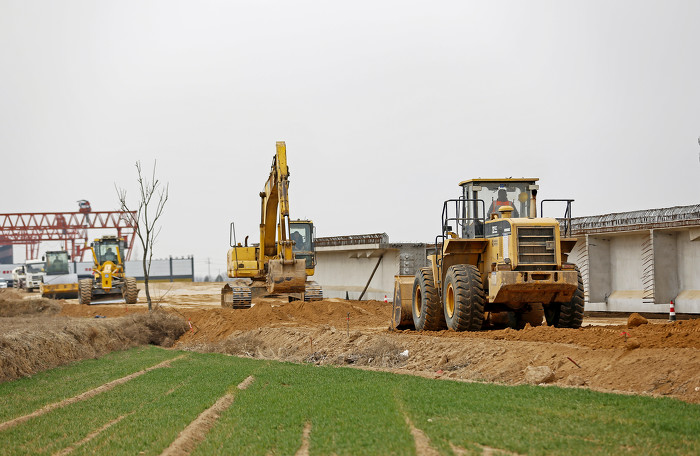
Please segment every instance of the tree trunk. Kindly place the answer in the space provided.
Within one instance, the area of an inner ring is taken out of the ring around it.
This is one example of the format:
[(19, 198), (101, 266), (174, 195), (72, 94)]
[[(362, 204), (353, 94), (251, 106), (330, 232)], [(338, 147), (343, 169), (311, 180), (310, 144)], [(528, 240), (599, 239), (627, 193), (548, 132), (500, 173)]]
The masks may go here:
[(152, 303), (150, 294), (149, 289), (149, 273), (147, 269), (146, 260), (146, 255), (144, 254), (143, 262), (144, 278), (144, 283), (149, 312), (153, 311), (152, 310)]

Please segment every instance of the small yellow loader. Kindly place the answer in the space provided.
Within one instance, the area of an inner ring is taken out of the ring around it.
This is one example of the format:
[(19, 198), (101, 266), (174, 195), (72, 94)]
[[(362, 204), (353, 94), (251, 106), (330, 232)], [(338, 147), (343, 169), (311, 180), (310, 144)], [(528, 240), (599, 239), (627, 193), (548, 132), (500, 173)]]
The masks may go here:
[(123, 303), (132, 304), (137, 302), (139, 292), (135, 277), (125, 277), (123, 256), (126, 250), (126, 244), (124, 240), (115, 236), (105, 236), (96, 240), (90, 245), (94, 260), (93, 279), (83, 279), (79, 281), (80, 304), (103, 303)]

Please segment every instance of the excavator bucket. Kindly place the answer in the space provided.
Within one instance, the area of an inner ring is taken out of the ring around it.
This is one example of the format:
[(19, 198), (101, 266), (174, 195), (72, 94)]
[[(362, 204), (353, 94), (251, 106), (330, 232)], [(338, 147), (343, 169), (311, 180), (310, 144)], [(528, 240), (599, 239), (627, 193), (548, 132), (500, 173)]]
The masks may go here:
[(285, 265), (282, 260), (269, 260), (268, 265), (267, 290), (271, 293), (304, 293), (306, 285), (306, 277), (305, 263), (302, 261), (296, 261)]
[(392, 327), (395, 329), (413, 329), (414, 327), (412, 312), (412, 299), (414, 276), (396, 275), (395, 280), (394, 295), (392, 313)]

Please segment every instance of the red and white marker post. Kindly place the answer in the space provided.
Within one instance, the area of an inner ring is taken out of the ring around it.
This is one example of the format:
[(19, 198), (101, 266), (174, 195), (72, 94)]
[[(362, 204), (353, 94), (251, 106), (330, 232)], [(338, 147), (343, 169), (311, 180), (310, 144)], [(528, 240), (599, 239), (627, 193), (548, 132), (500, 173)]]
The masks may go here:
[(673, 299), (672, 301), (671, 299), (670, 304), (669, 321), (674, 322), (672, 321), (676, 321), (675, 305)]

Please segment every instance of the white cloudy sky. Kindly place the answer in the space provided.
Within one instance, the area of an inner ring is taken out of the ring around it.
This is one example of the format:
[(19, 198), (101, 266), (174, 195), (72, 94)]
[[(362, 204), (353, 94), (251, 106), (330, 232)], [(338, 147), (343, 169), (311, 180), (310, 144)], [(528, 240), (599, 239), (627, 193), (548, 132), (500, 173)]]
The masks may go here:
[(428, 241), (439, 230), (442, 201), (458, 195), (458, 182), (473, 177), (540, 176), (540, 198), (574, 197), (574, 216), (698, 203), (700, 112), (700, 1), (349, 1), (93, 1), (0, 1), (0, 94), (1, 212), (71, 211), (79, 198), (90, 200), (95, 211), (117, 209), (115, 183), (135, 194), (135, 160), (149, 167), (157, 158), (159, 178), (170, 183), (170, 195), (155, 256), (195, 255), (198, 273), (205, 273), (208, 257), (214, 273), (225, 268), (229, 221), (236, 220), (239, 236), (258, 237), (259, 193), (267, 176), (277, 139), (286, 141), (291, 172), (291, 216), (315, 220), (318, 236), (386, 232), (392, 241)]

